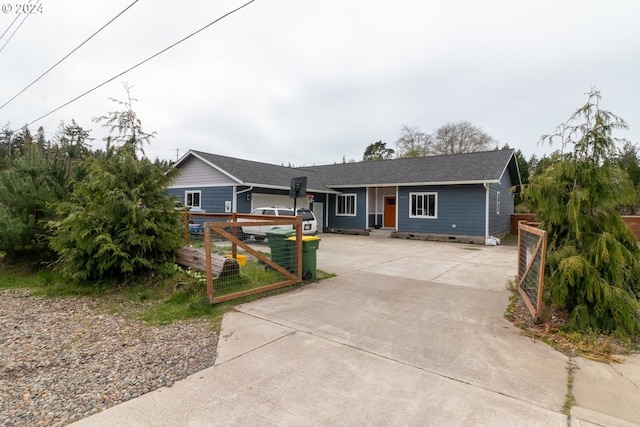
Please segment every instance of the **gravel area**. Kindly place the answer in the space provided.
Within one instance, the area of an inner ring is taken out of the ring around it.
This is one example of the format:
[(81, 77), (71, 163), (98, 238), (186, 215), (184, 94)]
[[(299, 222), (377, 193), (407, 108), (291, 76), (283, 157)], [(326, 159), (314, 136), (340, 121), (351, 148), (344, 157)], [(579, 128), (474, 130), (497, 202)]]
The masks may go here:
[(171, 386), (174, 382), (214, 364), (217, 338), (209, 322), (198, 320), (157, 327), (116, 315), (103, 314), (97, 309), (98, 301), (90, 298), (47, 299), (31, 296), (27, 290), (0, 290), (0, 426), (62, 426), (163, 386)]

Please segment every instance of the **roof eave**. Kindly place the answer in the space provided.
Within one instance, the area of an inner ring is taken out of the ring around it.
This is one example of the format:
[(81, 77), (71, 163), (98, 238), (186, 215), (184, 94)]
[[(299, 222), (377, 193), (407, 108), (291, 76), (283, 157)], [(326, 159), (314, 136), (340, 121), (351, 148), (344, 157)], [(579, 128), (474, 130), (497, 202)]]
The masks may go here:
[[(273, 185), (260, 183), (243, 182), (242, 185), (251, 186), (259, 188), (264, 188), (282, 190), (290, 190), (290, 186), (277, 185)], [(337, 194), (341, 192), (336, 191), (329, 188), (323, 189), (319, 189), (307, 187), (307, 192), (326, 193)]]
[(393, 183), (360, 184), (327, 184), (328, 187), (335, 188), (345, 188), (364, 187), (368, 188), (373, 187), (395, 187), (418, 186), (437, 186), (458, 185), (481, 184), (491, 184), (501, 182), (497, 179), (491, 179), (487, 180), (477, 180), (455, 181), (444, 181), (422, 182)]

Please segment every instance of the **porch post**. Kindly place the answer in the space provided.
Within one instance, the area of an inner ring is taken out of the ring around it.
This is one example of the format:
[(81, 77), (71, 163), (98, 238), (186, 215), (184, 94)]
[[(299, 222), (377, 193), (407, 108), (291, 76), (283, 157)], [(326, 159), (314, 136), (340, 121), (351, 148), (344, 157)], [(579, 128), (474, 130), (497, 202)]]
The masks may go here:
[(484, 183), (485, 191), (486, 195), (485, 212), (485, 245), (489, 235), (489, 217), (490, 195), (490, 186), (488, 183)]

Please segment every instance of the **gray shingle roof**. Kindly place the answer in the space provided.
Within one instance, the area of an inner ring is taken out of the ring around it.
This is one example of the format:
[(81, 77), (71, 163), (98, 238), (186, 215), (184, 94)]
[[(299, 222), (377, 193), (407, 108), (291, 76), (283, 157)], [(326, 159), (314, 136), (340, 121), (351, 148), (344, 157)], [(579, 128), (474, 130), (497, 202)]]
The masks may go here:
[(307, 176), (307, 189), (318, 191), (328, 191), (318, 172), (307, 171), (296, 168), (282, 166), (235, 158), (212, 154), (200, 151), (191, 150), (190, 152), (196, 154), (207, 161), (223, 170), (237, 179), (242, 183), (249, 185), (255, 184), (280, 188), (289, 188), (291, 183), (291, 179), (295, 177)]
[(514, 150), (498, 150), (491, 151), (450, 155), (444, 155), (363, 162), (311, 167), (304, 169), (320, 173), (325, 178), (327, 186), (331, 187), (383, 185), (388, 184), (396, 185), (422, 183), (470, 183), (495, 181), (499, 180), (514, 154)]
[(288, 188), (293, 177), (307, 176), (308, 180), (307, 188), (312, 191), (329, 191), (333, 188), (386, 185), (477, 183), (498, 181), (506, 170), (510, 175), (514, 185), (520, 182), (513, 149), (449, 155), (444, 155), (339, 164), (293, 168), (217, 155), (198, 151), (191, 151), (211, 163), (237, 178), (243, 183)]

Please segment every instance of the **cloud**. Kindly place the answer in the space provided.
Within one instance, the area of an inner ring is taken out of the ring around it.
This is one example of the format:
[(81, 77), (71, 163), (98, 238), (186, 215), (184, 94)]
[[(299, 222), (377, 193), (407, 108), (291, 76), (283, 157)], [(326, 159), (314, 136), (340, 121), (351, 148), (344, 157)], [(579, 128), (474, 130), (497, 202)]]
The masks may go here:
[[(585, 92), (595, 85), (603, 92), (603, 107), (626, 119), (633, 129), (621, 136), (640, 144), (640, 56), (640, 30), (635, 21), (640, 14), (640, 2), (581, 0), (522, 2), (457, 0), (446, 2), (331, 0), (317, 3), (292, 0), (257, 1), (174, 48), (37, 123), (52, 136), (61, 120), (76, 119), (100, 143), (106, 132), (90, 119), (118, 108), (109, 98), (125, 99), (122, 82), (129, 82), (138, 101), (134, 106), (147, 131), (158, 131), (145, 153), (151, 157), (172, 159), (190, 148), (279, 164), (323, 164), (361, 158), (366, 145), (381, 140), (393, 149), (403, 123), (430, 132), (448, 122), (469, 120), (503, 143), (522, 149), (526, 156), (548, 152), (553, 148), (536, 145), (540, 135), (550, 132), (586, 101)], [(0, 121), (18, 127), (55, 108), (166, 47), (243, 3), (240, 1), (206, 2), (195, 1), (138, 3), (29, 90), (0, 111)], [(3, 83), (0, 87), (0, 98), (6, 100), (131, 3), (123, 0), (88, 6), (79, 0), (65, 0), (54, 4), (46, 3), (43, 14), (29, 18), (0, 55), (3, 65)]]

